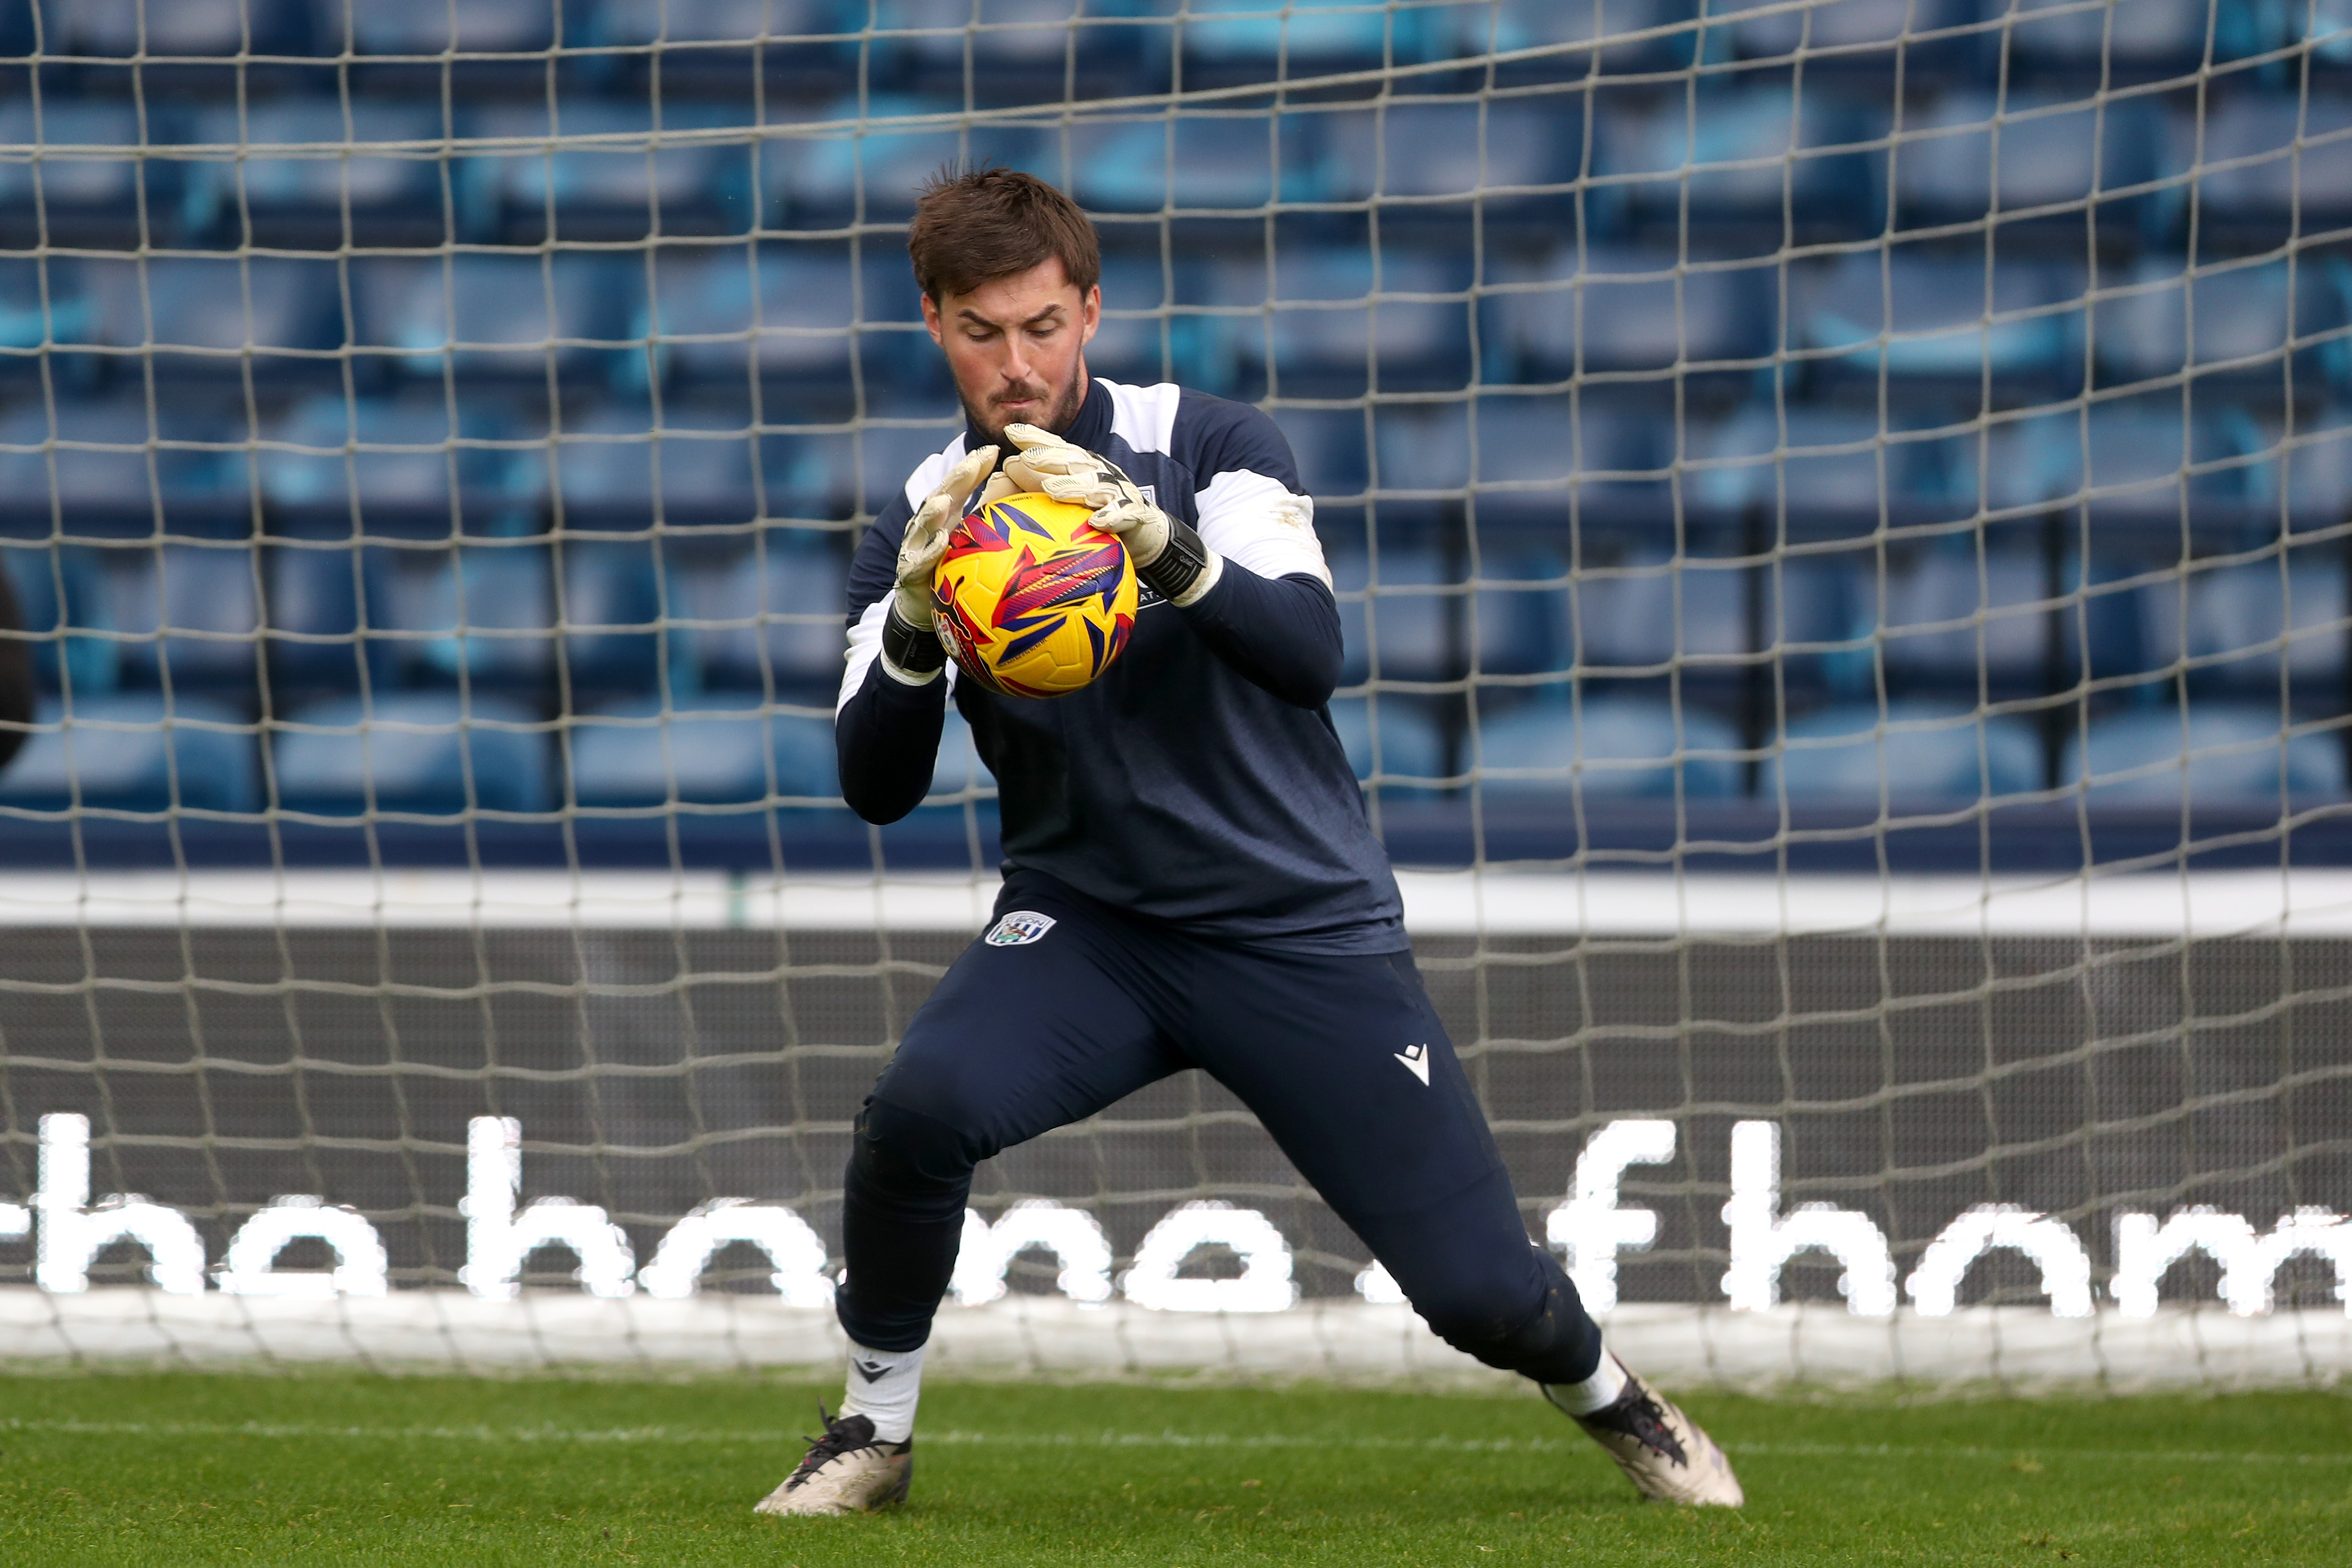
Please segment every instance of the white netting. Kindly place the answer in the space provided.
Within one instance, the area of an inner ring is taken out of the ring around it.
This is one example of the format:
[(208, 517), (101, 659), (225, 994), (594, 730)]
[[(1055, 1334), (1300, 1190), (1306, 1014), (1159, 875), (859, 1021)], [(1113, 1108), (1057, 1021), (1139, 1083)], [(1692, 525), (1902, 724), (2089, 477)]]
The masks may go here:
[[(1004, 162), (1055, 179), (1095, 215), (1107, 253), (1095, 372), (1259, 401), (1294, 444), (1341, 594), (1350, 659), (1333, 716), (1406, 880), (1424, 972), (1481, 1088), (1529, 1214), (1625, 1334), (1692, 1371), (2305, 1378), (2341, 1368), (2352, 1245), (2352, 963), (2344, 712), (2352, 469), (2352, 10), (2199, 0), (1255, 4), (1248, 0), (9, 0), (0, 10), (0, 553), (38, 705), (0, 791), (1, 1349), (756, 1360), (823, 1352), (848, 1121), (910, 1011), (988, 908), (994, 789), (953, 724), (930, 805), (877, 833), (839, 806), (829, 729), (849, 548), (956, 415), (903, 255), (914, 189), (941, 165)], [(944, 1342), (1031, 1364), (1428, 1365), (1387, 1280), (1216, 1086), (1187, 1074), (983, 1172)]]

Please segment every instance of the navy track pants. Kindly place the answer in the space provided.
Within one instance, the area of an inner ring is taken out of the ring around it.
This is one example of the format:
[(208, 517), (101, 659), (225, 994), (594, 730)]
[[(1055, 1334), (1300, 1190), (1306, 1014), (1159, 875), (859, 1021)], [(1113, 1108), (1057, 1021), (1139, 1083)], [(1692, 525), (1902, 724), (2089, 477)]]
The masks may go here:
[(1492, 1133), (1407, 952), (1314, 956), (1205, 941), (1119, 912), (1034, 871), (1008, 877), (996, 913), (1044, 915), (1053, 923), (1033, 941), (968, 948), (917, 1014), (860, 1117), (845, 1182), (844, 1231), (848, 1277), (837, 1300), (842, 1326), (857, 1344), (896, 1352), (923, 1344), (952, 1273), (973, 1167), (982, 1159), (1106, 1108), (1129, 1093), (1190, 1066), (1206, 1069), (1253, 1111), (1302, 1174), (1389, 1270), (1433, 1331), (1478, 1360), (1548, 1383), (1580, 1382), (1597, 1367), (1601, 1337), (1558, 1261), (1529, 1240)]

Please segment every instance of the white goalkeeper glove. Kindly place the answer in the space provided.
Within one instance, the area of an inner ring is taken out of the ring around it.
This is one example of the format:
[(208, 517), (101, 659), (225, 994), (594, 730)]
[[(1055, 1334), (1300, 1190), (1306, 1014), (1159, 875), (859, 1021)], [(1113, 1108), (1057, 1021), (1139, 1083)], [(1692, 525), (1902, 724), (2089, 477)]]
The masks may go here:
[(886, 673), (909, 685), (923, 685), (938, 676), (946, 663), (945, 648), (934, 626), (937, 574), (951, 531), (966, 513), (975, 488), (980, 489), (982, 506), (1015, 492), (1018, 488), (1003, 474), (991, 474), (1000, 450), (992, 445), (971, 453), (956, 463), (910, 518), (902, 536), (893, 599), (884, 625), (881, 650)]
[(1003, 476), (1019, 489), (1092, 510), (1094, 526), (1122, 540), (1140, 581), (1179, 608), (1195, 603), (1213, 586), (1222, 571), (1222, 559), (1207, 548), (1195, 529), (1159, 509), (1115, 464), (1039, 427), (1016, 423), (1004, 433), (1022, 450), (1005, 464)]

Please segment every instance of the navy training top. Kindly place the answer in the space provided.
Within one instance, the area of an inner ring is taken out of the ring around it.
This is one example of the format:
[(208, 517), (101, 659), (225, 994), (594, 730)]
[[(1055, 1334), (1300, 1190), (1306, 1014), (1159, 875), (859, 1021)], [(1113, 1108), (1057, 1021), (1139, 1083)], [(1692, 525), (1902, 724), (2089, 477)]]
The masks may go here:
[(1091, 897), (1203, 935), (1309, 952), (1389, 952), (1407, 947), (1397, 885), (1326, 708), (1341, 664), (1341, 633), (1328, 574), (1286, 440), (1263, 410), (1164, 384), (1137, 388), (1096, 378), (1065, 439), (1115, 461), (1165, 512), (1192, 523), (1224, 562), (1217, 584), (1181, 611), (1146, 589), (1125, 653), (1089, 687), (1050, 700), (999, 697), (955, 673), (912, 687), (884, 671), (878, 647), (904, 529), (914, 510), (975, 438), (969, 431), (918, 468), (861, 540), (849, 576), (847, 666), (835, 714), (841, 778), (846, 801), (867, 821), (895, 822), (922, 800), (933, 771), (949, 691), (970, 724), (978, 752), (998, 782), (1005, 866), (1039, 870)]

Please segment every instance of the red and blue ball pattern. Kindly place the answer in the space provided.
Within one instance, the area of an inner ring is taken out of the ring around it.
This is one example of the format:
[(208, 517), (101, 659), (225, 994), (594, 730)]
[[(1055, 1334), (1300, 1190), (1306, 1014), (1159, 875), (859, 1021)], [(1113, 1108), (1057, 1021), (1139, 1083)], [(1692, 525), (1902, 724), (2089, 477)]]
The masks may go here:
[(935, 582), (935, 626), (963, 675), (1004, 696), (1054, 698), (1080, 689), (1098, 678), (1117, 659), (1132, 631), (1139, 598), (1138, 582), (1125, 548), (1117, 537), (1093, 527), (1088, 509), (1027, 493), (1003, 499), (963, 519), (951, 531)]

